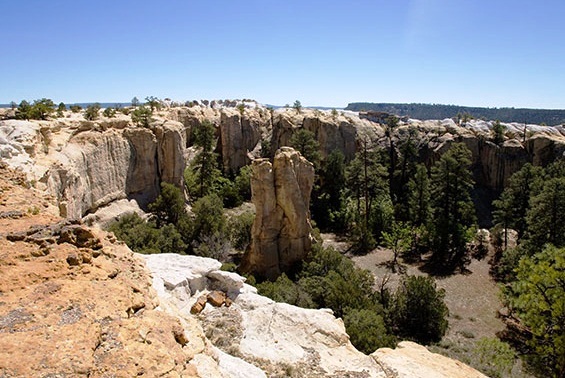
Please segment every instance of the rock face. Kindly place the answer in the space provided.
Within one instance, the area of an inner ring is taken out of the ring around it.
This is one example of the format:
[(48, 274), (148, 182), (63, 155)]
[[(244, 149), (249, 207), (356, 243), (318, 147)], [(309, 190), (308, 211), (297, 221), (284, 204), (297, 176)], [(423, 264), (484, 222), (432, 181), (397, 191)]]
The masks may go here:
[(252, 228), (252, 239), (250, 247), (245, 256), (242, 265), (243, 269), (270, 279), (276, 278), (280, 273), (286, 271), (299, 261), (303, 260), (311, 247), (311, 226), (309, 216), (309, 209), (310, 197), (314, 179), (314, 167), (296, 151), (289, 147), (282, 147), (276, 154), (272, 164), (266, 159), (254, 160), (252, 167), (251, 187), (252, 191), (252, 200), (256, 209), (256, 216)]
[(81, 121), (28, 122), (24, 121), (0, 121), (0, 148), (3, 158), (10, 165), (28, 173), (28, 179), (37, 184), (38, 188), (45, 189), (57, 199), (62, 217), (78, 219), (118, 200), (133, 199), (143, 206), (154, 200), (160, 191), (160, 182), (165, 181), (182, 187), (183, 183), (185, 141), (184, 127), (180, 122), (168, 121), (154, 122), (150, 129), (127, 126), (128, 120), (101, 121), (97, 123)]
[(78, 376), (105, 377), (161, 376), (168, 377), (199, 377), (206, 368), (218, 373), (207, 376), (221, 376), (219, 366), (213, 358), (213, 346), (207, 341), (196, 319), (174, 317), (156, 309), (158, 303), (149, 274), (142, 259), (135, 256), (125, 245), (118, 243), (112, 235), (60, 220), (55, 206), (50, 206), (48, 200), (25, 188), (23, 176), (0, 167), (0, 214), (19, 212), (20, 217), (0, 217), (0, 377), (74, 377)]
[[(25, 171), (28, 181), (38, 189), (46, 190), (58, 200), (61, 215), (71, 218), (80, 218), (120, 200), (135, 200), (142, 207), (156, 198), (162, 181), (171, 182), (182, 188), (183, 170), (195, 153), (192, 143), (192, 130), (206, 120), (217, 126), (218, 149), (225, 172), (235, 172), (249, 162), (249, 155), (258, 156), (262, 141), (270, 142), (271, 158), (279, 147), (287, 146), (293, 134), (301, 128), (312, 131), (320, 144), (320, 152), (323, 159), (334, 150), (342, 151), (348, 161), (353, 158), (362, 140), (385, 149), (390, 145), (379, 117), (360, 116), (353, 112), (330, 112), (303, 108), (300, 113), (293, 109), (269, 110), (252, 102), (230, 101), (202, 102), (190, 107), (168, 108), (158, 113), (148, 129), (133, 126), (129, 117), (119, 113), (115, 118), (102, 118), (96, 121), (87, 121), (79, 114), (69, 114), (65, 117), (47, 121), (0, 120), (0, 157), (12, 167)], [(526, 162), (541, 166), (565, 155), (565, 128), (506, 123), (506, 140), (500, 147), (492, 142), (492, 122), (474, 120), (458, 126), (452, 119), (422, 121), (402, 118), (398, 127), (391, 133), (398, 157), (400, 144), (409, 137), (419, 149), (418, 160), (430, 166), (454, 143), (463, 142), (472, 150), (474, 179), (478, 186), (496, 193), (505, 186), (510, 176)]]
[(225, 109), (221, 111), (221, 118), (219, 126), (220, 144), (220, 152), (222, 157), (223, 167), (224, 171), (235, 173), (242, 167), (249, 163), (248, 152), (253, 150), (260, 140), (262, 136), (270, 125), (270, 120), (261, 113), (254, 111), (244, 110), (243, 113), (235, 109)]

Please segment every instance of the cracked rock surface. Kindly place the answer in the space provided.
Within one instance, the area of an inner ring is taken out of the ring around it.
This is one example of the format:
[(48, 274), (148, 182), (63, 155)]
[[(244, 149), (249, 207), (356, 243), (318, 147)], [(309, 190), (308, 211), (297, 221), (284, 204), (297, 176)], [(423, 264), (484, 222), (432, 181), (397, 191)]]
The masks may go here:
[(180, 320), (155, 309), (159, 301), (151, 287), (151, 279), (143, 261), (110, 235), (78, 224), (68, 224), (56, 216), (56, 208), (32, 191), (23, 186), (20, 174), (0, 167), (0, 213), (18, 212), (21, 216), (0, 218), (0, 377), (42, 377), (46, 376), (69, 377), (122, 377), (145, 376), (184, 377), (199, 376), (197, 360), (209, 365), (212, 371), (218, 371), (217, 362), (205, 353), (210, 349), (196, 320)]

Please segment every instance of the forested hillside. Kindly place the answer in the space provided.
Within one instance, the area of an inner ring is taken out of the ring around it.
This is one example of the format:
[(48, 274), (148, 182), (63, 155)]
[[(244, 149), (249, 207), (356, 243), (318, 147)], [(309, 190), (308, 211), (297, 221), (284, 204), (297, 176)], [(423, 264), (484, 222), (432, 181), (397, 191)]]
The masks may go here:
[(531, 124), (539, 124), (556, 125), (565, 123), (565, 110), (543, 109), (511, 108), (489, 108), (434, 104), (421, 104), (417, 103), (405, 104), (383, 103), (372, 103), (359, 102), (347, 104), (346, 110), (357, 111), (376, 111), (385, 112), (417, 119), (441, 119), (457, 117), (458, 116), (469, 115), (474, 118), (484, 118), (488, 120), (498, 120), (502, 122), (525, 122)]

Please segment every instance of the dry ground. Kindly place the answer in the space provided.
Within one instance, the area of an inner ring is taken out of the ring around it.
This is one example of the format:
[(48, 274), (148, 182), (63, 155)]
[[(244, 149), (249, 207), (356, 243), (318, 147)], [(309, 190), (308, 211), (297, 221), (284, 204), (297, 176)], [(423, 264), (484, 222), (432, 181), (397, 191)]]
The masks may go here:
[[(503, 307), (500, 296), (500, 289), (489, 273), (490, 266), (488, 262), (491, 256), (489, 255), (481, 260), (473, 259), (468, 268), (469, 274), (456, 274), (445, 277), (436, 277), (437, 287), (445, 289), (445, 300), (450, 312), (449, 319), (449, 329), (440, 344), (429, 348), (434, 351), (470, 364), (469, 357), (478, 340), (485, 337), (496, 338), (496, 333), (504, 329), (504, 324), (497, 316), (497, 311)], [(392, 251), (382, 248), (378, 248), (363, 256), (350, 256), (358, 267), (371, 271), (375, 277), (375, 283), (377, 288), (385, 277), (389, 280), (387, 285), (393, 292), (402, 280), (402, 273), (393, 273), (386, 263), (392, 261), (393, 257)], [(331, 234), (322, 234), (325, 246), (331, 246), (342, 252), (348, 250), (348, 244)], [(405, 268), (408, 275), (428, 275), (415, 264), (406, 264), (400, 259)], [(522, 372), (521, 365), (518, 360), (511, 376), (520, 377), (528, 376)]]

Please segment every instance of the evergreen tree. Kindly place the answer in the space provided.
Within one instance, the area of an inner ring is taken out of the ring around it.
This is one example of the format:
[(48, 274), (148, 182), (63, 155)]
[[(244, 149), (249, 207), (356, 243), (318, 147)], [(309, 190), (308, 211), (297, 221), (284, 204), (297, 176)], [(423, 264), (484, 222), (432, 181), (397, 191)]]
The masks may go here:
[(541, 252), (531, 257), (522, 258), (517, 269), (517, 279), (512, 285), (511, 290), (506, 293), (512, 307), (517, 314), (519, 318), (532, 334), (532, 338), (526, 341), (533, 352), (528, 359), (541, 376), (552, 377), (565, 377), (565, 253), (565, 249), (548, 246)]
[(506, 129), (506, 126), (502, 125), (497, 119), (492, 126), (493, 142), (497, 145), (501, 146), (504, 142), (505, 137), (504, 133)]
[(394, 325), (399, 335), (405, 338), (411, 339), (423, 344), (427, 344), (439, 341), (446, 333), (448, 326), (447, 318), (449, 311), (444, 301), (445, 291), (437, 288), (433, 278), (421, 276), (407, 276), (395, 293), (391, 312)]
[(311, 131), (304, 129), (300, 129), (293, 134), (289, 142), (289, 145), (299, 152), (309, 161), (317, 168), (319, 167), (320, 157), (319, 144), (315, 136)]
[[(364, 253), (375, 247), (375, 236), (370, 223), (374, 216), (372, 212), (375, 203), (380, 204), (390, 200), (388, 189), (387, 176), (387, 170), (381, 162), (382, 158), (381, 151), (375, 150), (370, 150), (366, 141), (362, 144), (362, 149), (357, 153), (355, 158), (349, 165), (346, 170), (346, 181), (349, 193), (356, 201), (357, 215), (353, 231), (354, 241), (354, 249), (359, 253)], [(382, 230), (376, 230), (379, 235)]]
[(345, 156), (338, 150), (333, 150), (324, 162), (319, 175), (319, 185), (314, 188), (311, 207), (312, 211), (312, 216), (316, 221), (319, 227), (323, 228), (328, 227), (340, 226), (338, 220), (341, 216), (343, 204), (342, 194), (345, 188)]
[(50, 115), (55, 111), (55, 104), (51, 99), (43, 98), (39, 100), (35, 100), (31, 110), (31, 119), (47, 120)]
[(62, 102), (60, 102), (57, 109), (57, 117), (63, 117), (64, 113), (64, 112), (66, 109), (66, 105)]
[[(495, 200), (493, 203), (495, 210), (493, 214), (495, 224), (499, 224), (504, 230), (510, 228), (517, 231), (519, 238), (523, 236), (527, 226), (526, 216), (530, 208), (530, 197), (538, 193), (541, 187), (541, 179), (543, 171), (540, 167), (535, 167), (527, 162), (521, 169), (512, 175), (499, 200)], [(506, 247), (507, 242), (506, 230), (505, 233), (504, 244)]]
[(90, 121), (98, 119), (99, 115), (99, 110), (100, 112), (101, 107), (99, 103), (95, 103), (88, 106), (87, 107), (84, 116), (86, 120), (90, 120)]
[(302, 105), (300, 101), (298, 100), (296, 100), (293, 105), (293, 108), (298, 112), (296, 113), (301, 113), (302, 107)]
[(188, 216), (185, 207), (185, 200), (182, 192), (179, 188), (172, 184), (163, 182), (161, 184), (161, 192), (155, 201), (149, 205), (149, 209), (156, 217), (158, 227), (162, 227), (167, 224), (171, 224), (177, 226), (182, 220)]
[(140, 102), (138, 98), (137, 97), (133, 97), (133, 100), (132, 98), (131, 103), (132, 107), (136, 108), (137, 107), (140, 105)]
[(526, 218), (528, 226), (527, 233), (527, 249), (532, 250), (549, 243), (557, 247), (565, 246), (565, 177), (551, 178), (544, 183), (543, 188), (540, 193), (533, 197), (530, 202), (531, 206)]
[(16, 119), (23, 119), (27, 120), (32, 118), (31, 115), (31, 106), (29, 102), (25, 100), (22, 100), (19, 105), (16, 111)]
[(471, 163), (471, 152), (463, 143), (456, 143), (447, 151), (433, 167), (431, 184), (434, 222), (431, 232), (432, 236), (432, 265), (441, 270), (453, 271), (456, 267), (463, 270), (468, 261), (467, 243), (472, 239), (472, 231), (475, 221), (474, 206), (471, 200), (470, 192), (474, 184), (472, 178), (470, 169)]
[(408, 187), (408, 198), (409, 220), (414, 226), (426, 226), (429, 221), (431, 213), (431, 203), (430, 182), (427, 168), (422, 164), (416, 165), (416, 170), (414, 176), (409, 180)]
[(151, 111), (153, 112), (156, 110), (160, 110), (162, 105), (160, 100), (157, 98), (153, 96), (148, 96), (150, 97), (146, 97), (146, 105), (150, 107)]
[(136, 107), (136, 109), (131, 112), (131, 116), (132, 122), (138, 126), (147, 128), (150, 126), (151, 118), (153, 113), (150, 108), (147, 107), (143, 105), (142, 106)]
[(410, 191), (409, 184), (410, 178), (416, 174), (416, 168), (418, 157), (418, 149), (414, 140), (416, 139), (416, 129), (410, 128), (407, 133), (399, 134), (399, 140), (397, 144), (398, 154), (398, 161), (393, 173), (391, 184), (391, 197), (395, 205), (395, 215), (398, 220), (408, 221), (410, 209), (409, 202)]
[(218, 167), (218, 156), (213, 150), (216, 142), (214, 125), (206, 120), (194, 129), (194, 145), (200, 147), (200, 151), (195, 158), (191, 166), (185, 175), (190, 196), (193, 198), (200, 198), (206, 195), (219, 191), (220, 187), (219, 180), (220, 182), (221, 172)]

